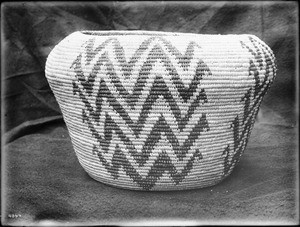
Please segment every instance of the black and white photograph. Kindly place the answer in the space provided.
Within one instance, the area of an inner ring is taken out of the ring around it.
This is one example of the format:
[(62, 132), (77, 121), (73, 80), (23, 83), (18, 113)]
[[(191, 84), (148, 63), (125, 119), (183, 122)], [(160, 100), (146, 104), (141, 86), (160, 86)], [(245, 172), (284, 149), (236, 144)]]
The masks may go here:
[(1, 225), (6, 226), (189, 226), (212, 225), (218, 226), (271, 225), (299, 225), (299, 20), (299, 5), (297, 1), (47, 1), (19, 2), (1, 2)]

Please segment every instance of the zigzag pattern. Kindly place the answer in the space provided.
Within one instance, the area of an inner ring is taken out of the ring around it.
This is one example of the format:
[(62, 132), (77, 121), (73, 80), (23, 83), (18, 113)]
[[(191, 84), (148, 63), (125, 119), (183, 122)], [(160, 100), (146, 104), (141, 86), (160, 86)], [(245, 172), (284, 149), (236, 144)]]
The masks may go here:
[(165, 172), (169, 172), (170, 175), (175, 183), (175, 184), (179, 184), (187, 175), (193, 167), (193, 163), (197, 158), (201, 160), (202, 156), (198, 149), (194, 152), (193, 156), (189, 159), (186, 165), (182, 171), (178, 172), (171, 159), (166, 152), (163, 151), (155, 161), (146, 177), (142, 177), (137, 171), (135, 167), (129, 162), (124, 153), (120, 150), (118, 145), (115, 151), (112, 159), (111, 164), (106, 160), (94, 145), (94, 151), (98, 156), (100, 160), (106, 168), (111, 174), (115, 179), (118, 178), (118, 171), (122, 165), (126, 172), (134, 182), (137, 182), (139, 186), (146, 190), (150, 190), (154, 186), (156, 182)]
[(223, 36), (137, 31), (133, 32), (113, 31), (105, 32), (83, 31), (74, 33), (64, 39), (51, 52), (48, 57), (45, 70), (47, 78), (61, 108), (71, 136), (72, 142), (80, 163), (91, 176), (98, 180), (127, 188), (151, 190), (168, 190), (201, 187), (212, 185), (227, 177), (238, 162), (247, 144), (260, 105), (276, 74), (275, 57), (270, 48), (257, 37), (250, 35), (229, 35)]
[[(149, 74), (156, 62), (160, 61), (163, 65), (170, 76), (181, 97), (186, 101), (190, 98), (195, 91), (202, 77), (203, 73), (211, 74), (210, 70), (201, 59), (198, 60), (195, 75), (188, 87), (185, 86), (175, 67), (178, 66), (171, 63), (170, 57), (173, 55), (181, 67), (185, 70), (187, 70), (192, 58), (195, 48), (201, 49), (198, 45), (193, 42), (191, 42), (188, 46), (185, 54), (183, 55), (173, 46), (168, 41), (161, 37), (151, 37), (143, 42), (128, 62), (126, 60), (124, 54), (124, 50), (116, 38), (110, 38), (93, 50), (92, 48), (95, 39), (89, 39), (86, 44), (87, 45), (86, 56), (84, 59), (83, 53), (79, 54), (71, 67), (74, 68), (77, 78), (83, 87), (90, 96), (92, 92), (91, 89), (94, 84), (96, 76), (104, 65), (107, 69), (107, 74), (117, 90), (119, 95), (126, 100), (129, 105), (133, 108), (139, 97), (147, 81)], [(147, 58), (142, 61), (142, 65), (138, 72), (138, 76), (131, 92), (126, 89), (120, 80), (121, 76), (125, 77), (131, 74), (134, 68), (140, 68), (136, 65), (144, 53), (147, 53)], [(98, 55), (98, 57), (90, 74), (85, 78), (82, 68), (83, 68), (82, 62), (83, 58), (88, 66)], [(113, 64), (108, 55), (110, 54), (118, 61)], [(115, 70), (116, 65), (121, 65), (121, 70)], [(117, 72), (122, 71), (122, 72), (118, 77)], [(112, 43), (112, 48), (108, 45)], [(153, 48), (149, 45), (153, 43)], [(166, 54), (166, 51), (170, 53), (170, 55)]]
[[(268, 62), (275, 58), (270, 53), (266, 52), (264, 48), (261, 48), (258, 42), (251, 37), (249, 37), (250, 42), (252, 45), (252, 47), (248, 45), (241, 41), (241, 46), (249, 51), (254, 58), (254, 60), (250, 59), (249, 63), (249, 72), (251, 77), (253, 72), (254, 82), (255, 80), (254, 88), (250, 87), (241, 99), (241, 102), (244, 102), (244, 112), (243, 117), (241, 120), (237, 114), (236, 118), (232, 122), (231, 126), (233, 130), (233, 134), (234, 142), (232, 151), (233, 155), (231, 159), (229, 158), (231, 150), (229, 145), (224, 149), (223, 154), (225, 156), (224, 161), (224, 177), (227, 176), (232, 167), (238, 163), (246, 146), (248, 142), (250, 132), (251, 132), (255, 119), (259, 109), (260, 104), (264, 96), (270, 87), (271, 83), (269, 83), (270, 79), (270, 74), (275, 75), (276, 68), (275, 66), (275, 62), (272, 62), (265, 67), (263, 63), (264, 61)], [(260, 79), (259, 76), (261, 70), (266, 70), (266, 72), (263, 72), (263, 80)], [(251, 104), (251, 99), (255, 100)]]
[[(150, 37), (143, 42), (127, 63), (125, 58), (124, 50), (116, 38), (109, 38), (94, 49), (95, 39), (89, 39), (84, 46), (86, 50), (79, 54), (71, 67), (77, 76), (73, 83), (73, 93), (78, 95), (86, 107), (82, 111), (82, 118), (92, 133), (93, 137), (97, 139), (98, 143), (94, 145), (94, 150), (102, 164), (114, 178), (118, 178), (118, 173), (121, 166), (131, 179), (144, 189), (151, 189), (164, 172), (168, 172), (176, 185), (182, 181), (192, 168), (194, 160), (202, 156), (198, 149), (187, 161), (182, 171), (178, 172), (176, 167), (165, 150), (157, 156), (147, 176), (143, 177), (138, 173), (137, 168), (146, 164), (155, 147), (163, 136), (167, 139), (178, 159), (182, 161), (186, 158), (193, 143), (202, 133), (210, 129), (205, 114), (195, 110), (208, 101), (205, 92), (199, 85), (204, 74), (212, 75), (209, 69), (202, 60), (193, 58), (193, 53), (202, 48), (193, 42), (189, 43), (185, 53), (181, 54), (171, 43), (161, 37)], [(106, 159), (104, 153), (108, 151), (112, 141), (113, 133), (124, 143), (116, 146), (111, 160)], [(136, 80), (130, 91), (123, 83), (121, 77), (130, 77), (135, 69), (139, 68)], [(189, 84), (184, 83), (178, 73), (178, 64), (185, 72), (191, 69), (194, 74)], [(128, 160), (120, 147), (124, 145), (134, 159), (138, 166), (134, 166)], [(153, 75), (151, 70), (158, 64), (165, 70), (164, 75)], [(90, 65), (94, 66), (87, 75), (85, 74), (83, 68)], [(111, 56), (115, 57), (117, 63), (112, 64)], [(190, 67), (191, 62), (196, 60), (196, 66)], [(102, 121), (104, 122), (103, 130), (99, 130)], [(142, 56), (146, 56), (146, 60), (141, 60)], [(137, 67), (139, 60), (143, 62)], [(171, 64), (175, 60), (177, 64)], [(94, 123), (99, 126), (95, 128)]]

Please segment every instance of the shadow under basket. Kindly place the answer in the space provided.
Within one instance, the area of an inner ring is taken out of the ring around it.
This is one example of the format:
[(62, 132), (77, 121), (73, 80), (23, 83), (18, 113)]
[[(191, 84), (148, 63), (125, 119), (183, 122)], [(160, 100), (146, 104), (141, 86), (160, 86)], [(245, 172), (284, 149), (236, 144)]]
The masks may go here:
[(215, 185), (230, 175), (243, 154), (262, 100), (274, 79), (276, 71), (275, 58), (270, 48), (262, 41), (254, 35), (202, 35), (198, 34), (142, 31), (78, 31), (66, 37), (49, 54), (46, 64), (46, 76), (62, 111), (78, 160), (86, 172), (93, 178), (103, 183), (118, 187), (139, 190), (178, 190), (199, 188)]

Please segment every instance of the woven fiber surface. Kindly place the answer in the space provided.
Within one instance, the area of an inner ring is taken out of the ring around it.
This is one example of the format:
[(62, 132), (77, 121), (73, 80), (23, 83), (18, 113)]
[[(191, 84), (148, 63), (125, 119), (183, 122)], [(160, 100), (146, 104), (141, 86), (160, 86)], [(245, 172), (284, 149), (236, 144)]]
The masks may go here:
[(84, 31), (71, 34), (58, 44), (49, 55), (46, 65), (46, 76), (62, 111), (79, 162), (91, 177), (104, 183), (124, 188), (144, 190), (177, 190), (204, 187), (216, 184), (229, 175), (245, 150), (261, 101), (274, 79), (276, 70), (274, 54), (266, 44), (253, 35), (203, 35), (175, 33), (136, 31), (110, 31), (102, 32)]

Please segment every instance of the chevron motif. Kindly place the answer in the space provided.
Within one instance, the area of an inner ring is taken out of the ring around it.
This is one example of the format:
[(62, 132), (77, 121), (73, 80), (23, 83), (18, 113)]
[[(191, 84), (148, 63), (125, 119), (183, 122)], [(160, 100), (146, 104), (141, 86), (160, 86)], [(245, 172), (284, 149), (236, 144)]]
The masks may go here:
[(71, 34), (54, 47), (46, 61), (45, 74), (62, 111), (76, 154), (81, 165), (90, 176), (99, 181), (124, 188), (147, 190), (177, 190), (204, 187), (213, 185), (230, 175), (234, 167), (239, 161), (247, 145), (260, 106), (276, 75), (276, 61), (273, 52), (264, 42), (254, 35), (209, 35), (140, 31), (79, 31)]
[[(181, 54), (170, 42), (161, 37), (150, 37), (142, 42), (128, 62), (125, 57), (124, 50), (117, 38), (110, 38), (95, 47), (95, 38), (90, 39), (83, 45), (84, 49), (77, 57), (70, 68), (76, 73), (73, 82), (73, 94), (79, 96), (85, 107), (82, 111), (82, 118), (98, 143), (93, 145), (93, 153), (97, 155), (102, 164), (114, 179), (118, 178), (121, 167), (132, 180), (145, 190), (150, 190), (164, 173), (168, 173), (175, 184), (179, 184), (187, 175), (193, 167), (194, 161), (203, 157), (198, 149), (190, 156), (189, 151), (194, 142), (201, 134), (210, 129), (205, 114), (195, 110), (200, 109), (202, 104), (207, 102), (205, 91), (200, 85), (203, 74), (211, 75), (209, 68), (201, 59), (196, 59), (196, 66), (190, 66), (194, 60), (193, 53), (202, 49), (196, 43), (190, 42), (187, 46), (185, 53)], [(163, 137), (168, 142), (179, 161), (186, 163), (180, 172), (172, 161), (167, 151), (162, 151), (153, 162), (147, 176), (143, 176), (138, 172), (137, 168), (145, 165)], [(188, 85), (179, 75), (178, 70), (194, 72)], [(136, 68), (140, 68), (134, 81), (130, 80), (131, 86), (127, 86), (123, 78), (130, 78)], [(158, 65), (164, 69), (163, 75), (159, 73), (155, 75), (150, 71)], [(137, 166), (133, 165), (127, 158), (124, 149), (128, 151)], [(113, 155), (110, 161), (105, 157), (105, 153), (112, 150)], [(90, 73), (86, 74), (82, 68), (92, 65)], [(118, 138), (119, 144), (112, 140), (114, 135)], [(112, 56), (117, 62), (111, 62)], [(99, 129), (102, 123), (103, 131)], [(179, 64), (173, 65), (174, 60)], [(161, 110), (162, 106), (166, 107)]]
[[(201, 46), (194, 42), (189, 42), (184, 51), (180, 51), (170, 42), (161, 36), (150, 36), (142, 41), (129, 57), (125, 55), (125, 51), (117, 37), (108, 38), (99, 43), (93, 38), (88, 39), (82, 46), (82, 50), (75, 59), (70, 67), (75, 76), (72, 82), (73, 94), (78, 96), (84, 105), (82, 112), (82, 121), (88, 128), (96, 142), (93, 146), (93, 152), (112, 179), (118, 179), (123, 172), (143, 190), (151, 190), (163, 175), (167, 174), (176, 186), (180, 184), (192, 170), (195, 163), (204, 158), (199, 150), (194, 147), (195, 141), (211, 129), (206, 114), (201, 106), (209, 102), (205, 90), (201, 85), (203, 77), (213, 75), (201, 57)], [(236, 116), (231, 123), (233, 143), (226, 146), (223, 152), (224, 162), (224, 169), (223, 178), (227, 176), (239, 160), (246, 146), (262, 99), (270, 86), (270, 77), (275, 75), (275, 63), (264, 65), (263, 61), (273, 61), (274, 57), (257, 41), (249, 36), (249, 43), (240, 42), (241, 47), (249, 53), (249, 78), (253, 78), (254, 85), (247, 90), (240, 100), (244, 107), (243, 113)]]
[[(263, 70), (264, 67), (263, 62), (263, 58), (268, 59), (272, 59), (269, 52), (268, 54), (264, 48), (259, 47), (259, 43), (251, 37), (249, 37), (250, 42), (252, 45), (252, 47), (248, 45), (241, 41), (241, 46), (251, 53), (255, 60), (249, 59), (249, 76), (252, 76), (251, 72), (253, 73), (254, 81), (255, 81), (254, 88), (250, 87), (241, 99), (241, 102), (244, 102), (244, 111), (243, 118), (240, 120), (238, 114), (232, 122), (231, 126), (233, 130), (234, 143), (232, 152), (229, 145), (225, 148), (223, 152), (224, 158), (224, 177), (226, 177), (233, 166), (235, 166), (239, 161), (243, 151), (247, 144), (248, 143), (249, 135), (247, 136), (251, 131), (253, 126), (254, 121), (258, 112), (260, 104), (264, 96), (268, 90), (271, 84), (269, 79), (271, 72), (274, 76), (276, 70), (275, 65), (275, 61), (266, 68), (266, 72), (261, 73), (264, 75), (263, 80), (259, 79), (260, 70)], [(230, 161), (230, 153), (234, 154), (233, 155)], [(252, 98), (254, 100), (252, 104), (250, 103)]]

